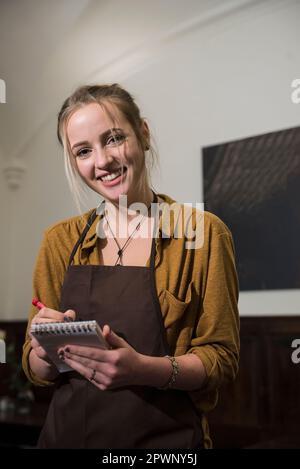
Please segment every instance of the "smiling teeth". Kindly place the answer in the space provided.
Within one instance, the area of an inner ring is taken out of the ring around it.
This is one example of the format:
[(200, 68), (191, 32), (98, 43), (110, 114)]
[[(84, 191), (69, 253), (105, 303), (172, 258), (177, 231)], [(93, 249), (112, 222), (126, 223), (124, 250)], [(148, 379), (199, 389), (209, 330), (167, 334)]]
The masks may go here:
[(122, 169), (118, 170), (118, 171), (102, 177), (100, 179), (103, 181), (111, 181), (115, 179), (121, 175), (122, 171)]

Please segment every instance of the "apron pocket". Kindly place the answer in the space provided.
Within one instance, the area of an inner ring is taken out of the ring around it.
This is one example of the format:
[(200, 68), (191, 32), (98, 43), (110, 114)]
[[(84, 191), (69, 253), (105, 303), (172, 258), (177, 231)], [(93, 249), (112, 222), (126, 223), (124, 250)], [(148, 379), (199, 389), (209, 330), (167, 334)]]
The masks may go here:
[(164, 325), (166, 332), (167, 340), (170, 346), (170, 352), (175, 353), (175, 349), (178, 355), (177, 348), (184, 346), (184, 353), (189, 348), (195, 321), (195, 315), (198, 309), (195, 302), (197, 300), (195, 291), (192, 282), (188, 288), (185, 301), (180, 300), (167, 290), (164, 290), (162, 294), (161, 309), (163, 317)]
[(184, 313), (186, 309), (192, 301), (184, 302), (178, 299), (172, 294), (168, 290), (164, 290), (163, 294), (163, 299), (161, 309), (164, 320), (164, 324), (166, 329), (170, 327), (175, 323), (181, 320)]

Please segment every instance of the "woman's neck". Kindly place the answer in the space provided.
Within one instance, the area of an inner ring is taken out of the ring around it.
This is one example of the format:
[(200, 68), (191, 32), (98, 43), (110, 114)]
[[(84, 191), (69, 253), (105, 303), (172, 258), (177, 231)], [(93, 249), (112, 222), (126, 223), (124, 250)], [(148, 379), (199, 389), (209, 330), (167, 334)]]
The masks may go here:
[(110, 218), (118, 218), (120, 222), (123, 220), (129, 222), (138, 216), (142, 214), (146, 214), (150, 207), (154, 199), (153, 191), (149, 187), (141, 195), (129, 198), (126, 196), (121, 196), (119, 199), (119, 203), (113, 203), (109, 201), (106, 201), (107, 216)]

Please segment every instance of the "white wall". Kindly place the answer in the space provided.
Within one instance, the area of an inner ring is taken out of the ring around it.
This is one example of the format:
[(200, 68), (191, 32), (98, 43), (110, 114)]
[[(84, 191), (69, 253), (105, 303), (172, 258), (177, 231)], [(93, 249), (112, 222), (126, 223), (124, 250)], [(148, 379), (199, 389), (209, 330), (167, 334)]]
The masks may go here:
[[(55, 141), (55, 118), (62, 100), (80, 83), (118, 81), (135, 95), (153, 130), (159, 149), (161, 161), (161, 174), (155, 177), (155, 188), (183, 202), (202, 202), (201, 148), (208, 145), (300, 125), (300, 105), (291, 104), (291, 81), (300, 76), (297, 46), (300, 42), (300, 1), (294, 1), (177, 1), (171, 0), (148, 2), (134, 0), (121, 2), (128, 7), (119, 15), (120, 2), (113, 0), (109, 2), (91, 2), (76, 25), (60, 44), (40, 71), (35, 93), (43, 99), (43, 108), (39, 99), (30, 110), (34, 117), (39, 116), (42, 126), (31, 136), (29, 131), (23, 136), (24, 146), (18, 141), (18, 156), (26, 166), (26, 173), (20, 189), (11, 196), (11, 222), (9, 287), (1, 283), (1, 318), (26, 318), (30, 303), (32, 270), (43, 230), (53, 222), (76, 214), (64, 177), (61, 151)], [(241, 314), (300, 314), (300, 291), (287, 291), (242, 293), (240, 303)], [(2, 267), (0, 280), (6, 277)], [(1, 215), (6, 211), (1, 202)], [(93, 196), (91, 206), (97, 200)]]

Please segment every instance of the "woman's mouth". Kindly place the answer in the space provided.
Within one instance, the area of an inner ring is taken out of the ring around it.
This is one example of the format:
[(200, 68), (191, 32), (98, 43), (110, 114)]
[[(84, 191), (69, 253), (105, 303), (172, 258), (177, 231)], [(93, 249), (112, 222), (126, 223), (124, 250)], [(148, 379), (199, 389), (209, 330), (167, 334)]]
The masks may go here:
[(102, 183), (106, 186), (110, 186), (119, 184), (121, 182), (122, 178), (124, 178), (128, 168), (124, 167), (123, 168), (119, 168), (119, 169), (104, 176), (100, 177), (97, 178), (98, 181), (100, 179)]

